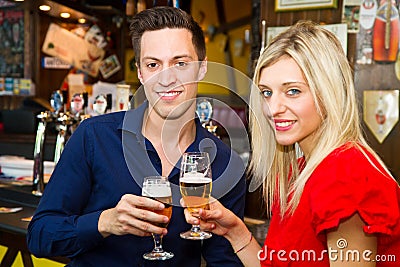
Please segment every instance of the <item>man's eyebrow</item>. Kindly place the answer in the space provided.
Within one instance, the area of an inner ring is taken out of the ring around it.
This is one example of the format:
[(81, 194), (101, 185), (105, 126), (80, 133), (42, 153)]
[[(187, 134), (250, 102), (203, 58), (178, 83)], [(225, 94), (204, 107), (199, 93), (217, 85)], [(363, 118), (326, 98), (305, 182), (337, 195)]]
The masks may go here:
[[(173, 57), (174, 60), (178, 59), (187, 58), (193, 60), (193, 57), (189, 55), (185, 55), (187, 54), (183, 55), (178, 55)], [(148, 60), (151, 60), (160, 61), (160, 59), (155, 57), (150, 56), (146, 56), (141, 59), (146, 60), (144, 59)]]

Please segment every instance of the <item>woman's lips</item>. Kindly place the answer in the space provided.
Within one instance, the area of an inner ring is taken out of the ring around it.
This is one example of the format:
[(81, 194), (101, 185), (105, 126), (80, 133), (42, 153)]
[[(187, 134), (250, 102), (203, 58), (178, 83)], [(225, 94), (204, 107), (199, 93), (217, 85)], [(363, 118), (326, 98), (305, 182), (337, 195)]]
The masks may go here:
[(279, 121), (275, 120), (275, 126), (276, 130), (280, 131), (284, 131), (292, 128), (293, 124), (297, 121), (292, 120), (288, 121), (290, 120), (284, 120), (286, 121), (281, 120)]

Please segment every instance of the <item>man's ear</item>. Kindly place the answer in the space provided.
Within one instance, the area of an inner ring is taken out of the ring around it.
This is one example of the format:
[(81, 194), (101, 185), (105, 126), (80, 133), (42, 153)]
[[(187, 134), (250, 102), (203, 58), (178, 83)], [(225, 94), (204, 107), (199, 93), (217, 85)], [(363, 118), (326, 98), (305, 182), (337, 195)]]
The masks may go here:
[(143, 79), (140, 68), (136, 62), (135, 65), (137, 69), (137, 74), (138, 78), (142, 85), (143, 83), (144, 85)]
[(207, 72), (207, 56), (201, 63), (198, 74), (198, 81), (203, 80)]

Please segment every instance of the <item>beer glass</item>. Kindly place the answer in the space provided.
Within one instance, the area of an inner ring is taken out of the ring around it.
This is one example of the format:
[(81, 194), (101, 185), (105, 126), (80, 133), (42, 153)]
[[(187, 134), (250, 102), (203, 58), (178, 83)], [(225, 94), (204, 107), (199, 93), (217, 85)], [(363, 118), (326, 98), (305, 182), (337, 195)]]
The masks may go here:
[[(188, 153), (184, 153), (181, 161), (180, 182), (180, 192), (189, 212), (195, 217), (198, 217), (198, 209), (207, 209), (212, 188), (212, 175), (210, 162), (208, 153), (204, 152), (190, 152)], [(191, 230), (180, 234), (181, 237), (185, 239), (198, 240), (209, 239), (213, 234), (201, 230), (199, 225), (192, 225)]]
[[(170, 219), (172, 215), (172, 195), (171, 191), (170, 184), (167, 177), (161, 176), (151, 176), (146, 178), (145, 176), (142, 189), (142, 196), (145, 196), (154, 199), (163, 203), (165, 207), (163, 210), (151, 210), (154, 212), (166, 216)], [(170, 252), (164, 251), (162, 245), (162, 235), (156, 234), (152, 234), (154, 242), (154, 247), (152, 251), (144, 254), (143, 257), (148, 260), (164, 260), (172, 258), (174, 254)], [(167, 227), (168, 223), (158, 223), (157, 226), (165, 228)]]

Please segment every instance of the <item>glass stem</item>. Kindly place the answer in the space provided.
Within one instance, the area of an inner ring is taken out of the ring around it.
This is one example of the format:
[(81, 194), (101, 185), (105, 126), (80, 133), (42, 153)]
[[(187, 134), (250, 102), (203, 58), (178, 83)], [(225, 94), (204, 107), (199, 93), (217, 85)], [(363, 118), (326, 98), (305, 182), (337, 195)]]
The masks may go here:
[(153, 251), (154, 252), (163, 252), (162, 243), (162, 235), (156, 234), (151, 234), (153, 235), (154, 245), (155, 245)]
[(200, 225), (192, 225), (191, 232), (195, 233), (199, 233), (200, 231)]

